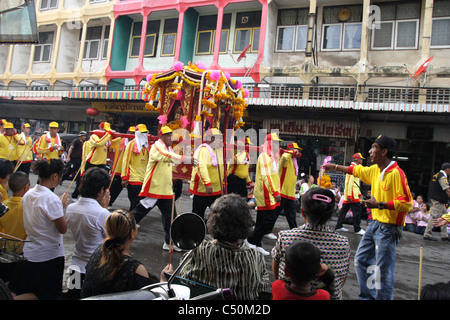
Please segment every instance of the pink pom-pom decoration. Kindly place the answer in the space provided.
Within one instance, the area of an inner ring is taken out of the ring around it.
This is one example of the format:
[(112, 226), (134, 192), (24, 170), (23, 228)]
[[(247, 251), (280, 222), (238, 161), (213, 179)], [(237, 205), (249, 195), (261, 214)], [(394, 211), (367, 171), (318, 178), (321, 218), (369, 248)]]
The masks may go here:
[(200, 61), (197, 62), (197, 67), (202, 70), (206, 70), (207, 68), (207, 67), (204, 62)]
[(183, 68), (183, 63), (179, 61), (178, 61), (174, 63), (173, 68), (176, 69), (174, 70), (178, 72), (182, 70)]
[(249, 91), (247, 89), (243, 89), (244, 94), (244, 98), (247, 98), (249, 95)]
[(216, 82), (220, 79), (221, 75), (219, 71), (215, 70), (211, 71), (209, 76), (211, 80), (216, 81)]
[(158, 122), (163, 125), (167, 123), (167, 116), (163, 115), (161, 115), (156, 118), (160, 121)]
[(231, 77), (230, 73), (226, 71), (225, 70), (224, 74), (227, 81), (229, 81)]
[(236, 80), (235, 88), (238, 89), (240, 89), (242, 86), (242, 82), (240, 80)]
[(150, 82), (151, 79), (153, 75), (152, 74), (148, 74), (146, 77), (146, 81), (149, 82)]
[(190, 122), (187, 120), (185, 116), (183, 116), (179, 119), (182, 121), (182, 127), (185, 128), (189, 125)]
[(177, 98), (176, 96), (175, 100), (181, 100), (183, 96), (183, 91), (179, 90), (177, 90)]

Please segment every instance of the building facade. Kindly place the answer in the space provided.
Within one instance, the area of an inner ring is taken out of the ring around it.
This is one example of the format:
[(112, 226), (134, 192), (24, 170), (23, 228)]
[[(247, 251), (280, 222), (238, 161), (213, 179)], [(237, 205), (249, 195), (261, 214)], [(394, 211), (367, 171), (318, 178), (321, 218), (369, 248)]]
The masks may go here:
[[(33, 121), (35, 130), (44, 130), (49, 121), (58, 120), (68, 133), (90, 128), (101, 121), (107, 120), (114, 124), (116, 130), (124, 132), (129, 125), (144, 122), (156, 135), (158, 113), (145, 110), (140, 92), (147, 75), (167, 70), (177, 61), (197, 63), (201, 61), (211, 68), (227, 71), (250, 91), (246, 118), (246, 128), (279, 130), (284, 145), (295, 140), (304, 148), (301, 165), (303, 172), (315, 174), (326, 156), (331, 155), (340, 163), (348, 163), (355, 151), (367, 156), (372, 141), (383, 132), (399, 141), (399, 162), (407, 174), (412, 191), (426, 194), (429, 178), (450, 155), (449, 103), (450, 97), (450, 0), (377, 1), (373, 0), (262, 0), (249, 1), (167, 0), (35, 0), (40, 42), (36, 45), (0, 45), (0, 99), (1, 117), (16, 122)], [(88, 107), (97, 108), (99, 115), (92, 117), (85, 114)], [(422, 73), (417, 71), (432, 58)]]

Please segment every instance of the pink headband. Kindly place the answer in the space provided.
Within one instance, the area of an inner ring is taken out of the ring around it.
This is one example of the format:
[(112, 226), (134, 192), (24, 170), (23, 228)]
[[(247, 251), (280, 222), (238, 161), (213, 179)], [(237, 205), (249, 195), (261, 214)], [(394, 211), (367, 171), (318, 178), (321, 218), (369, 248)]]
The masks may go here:
[(313, 196), (312, 194), (312, 199), (314, 200), (323, 201), (321, 202), (331, 203), (332, 201), (333, 200), (329, 197), (325, 195), (321, 194), (314, 194)]

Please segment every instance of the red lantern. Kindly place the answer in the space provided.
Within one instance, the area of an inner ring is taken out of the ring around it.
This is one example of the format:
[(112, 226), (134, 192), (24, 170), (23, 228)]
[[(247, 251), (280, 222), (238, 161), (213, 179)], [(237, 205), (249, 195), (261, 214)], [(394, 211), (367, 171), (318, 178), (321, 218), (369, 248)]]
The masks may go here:
[(88, 108), (87, 108), (86, 112), (89, 116), (93, 116), (94, 117), (98, 115), (99, 114), (99, 110), (95, 108), (91, 107), (90, 107)]

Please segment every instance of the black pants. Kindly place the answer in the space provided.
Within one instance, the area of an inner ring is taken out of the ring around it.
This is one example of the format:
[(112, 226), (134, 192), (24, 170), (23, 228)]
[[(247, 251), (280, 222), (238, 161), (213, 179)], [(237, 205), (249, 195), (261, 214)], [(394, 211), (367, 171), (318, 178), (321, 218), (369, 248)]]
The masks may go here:
[(110, 199), (109, 206), (113, 206), (112, 205), (115, 201), (121, 192), (123, 188), (122, 184), (122, 180), (120, 175), (114, 175), (113, 181), (112, 181), (110, 189)]
[(234, 193), (240, 195), (246, 199), (247, 201), (248, 195), (246, 179), (242, 179), (232, 174), (231, 174), (227, 176), (227, 190), (228, 194)]
[(264, 235), (271, 232), (275, 224), (278, 217), (277, 209), (272, 210), (259, 210), (257, 211), (255, 228), (252, 235), (247, 239), (249, 243), (261, 247), (261, 241)]
[(128, 184), (127, 188), (128, 194), (128, 198), (130, 202), (130, 209), (128, 210), (132, 211), (139, 202), (140, 200), (139, 194), (142, 188), (142, 185), (134, 185)]
[[(173, 199), (158, 199), (155, 205), (158, 207), (161, 213), (163, 228), (165, 232), (165, 241), (168, 245), (170, 242), (170, 228), (172, 219), (172, 205)], [(147, 209), (139, 202), (132, 211), (134, 215), (137, 224), (154, 208), (154, 206)], [(175, 206), (173, 206), (174, 210), (173, 217), (174, 220), (177, 215)]]
[(215, 200), (221, 196), (221, 195), (208, 196), (204, 196), (194, 195), (193, 201), (192, 204), (192, 212), (198, 214), (203, 220), (204, 218), (204, 214), (206, 210), (207, 207), (211, 207)]
[(290, 229), (295, 228), (297, 227), (296, 218), (296, 207), (295, 200), (292, 200), (281, 197), (281, 199), (280, 206), (275, 209), (277, 211), (277, 215), (279, 215), (280, 214), (283, 209)]
[(28, 177), (29, 175), (32, 162), (23, 163), (23, 161), (18, 168), (17, 171), (21, 171), (27, 174)]
[(343, 204), (341, 209), (339, 212), (337, 223), (335, 228), (337, 229), (342, 228), (342, 225), (346, 215), (350, 208), (352, 210), (354, 231), (358, 233), (361, 229), (360, 224), (361, 220), (362, 206), (360, 202), (356, 202), (358, 203), (345, 203)]

